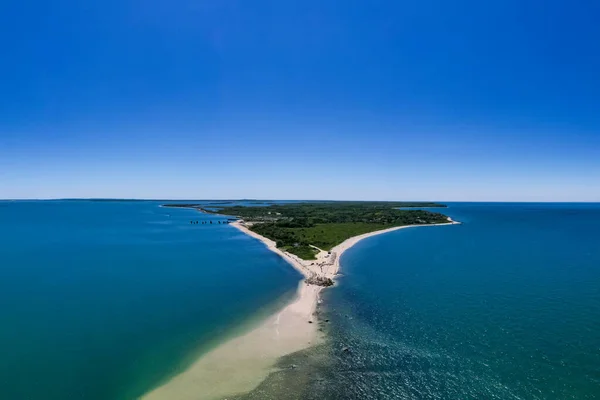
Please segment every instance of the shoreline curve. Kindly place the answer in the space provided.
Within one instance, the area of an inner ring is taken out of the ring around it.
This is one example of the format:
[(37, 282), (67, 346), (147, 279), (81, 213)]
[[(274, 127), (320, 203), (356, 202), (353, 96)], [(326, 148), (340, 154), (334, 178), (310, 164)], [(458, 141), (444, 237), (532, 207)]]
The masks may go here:
[(317, 255), (315, 260), (303, 260), (296, 256), (277, 248), (275, 242), (250, 230), (248, 225), (241, 219), (229, 224), (245, 234), (262, 242), (267, 248), (280, 256), (304, 276), (299, 283), (295, 298), (276, 313), (268, 317), (245, 333), (226, 341), (204, 354), (187, 369), (141, 397), (146, 400), (161, 400), (165, 399), (180, 400), (221, 399), (231, 396), (246, 393), (254, 389), (273, 371), (273, 367), (280, 357), (311, 347), (325, 339), (318, 330), (315, 314), (322, 287), (306, 283), (306, 279), (316, 275), (333, 279), (340, 269), (340, 260), (343, 253), (364, 239), (402, 229), (417, 227), (461, 224), (449, 218), (447, 223), (398, 226), (354, 236), (332, 248), (330, 252), (321, 250)]

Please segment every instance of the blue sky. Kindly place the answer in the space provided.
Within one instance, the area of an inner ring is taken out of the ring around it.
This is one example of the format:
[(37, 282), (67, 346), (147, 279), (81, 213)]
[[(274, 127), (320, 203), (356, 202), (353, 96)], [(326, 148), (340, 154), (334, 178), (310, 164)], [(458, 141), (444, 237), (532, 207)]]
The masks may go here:
[(487, 1), (153, 1), (109, 0), (98, 2), (26, 0), (0, 5), (0, 94), (0, 198), (122, 197), (131, 198), (229, 198), (536, 201), (600, 201), (600, 3), (591, 1), (517, 0)]

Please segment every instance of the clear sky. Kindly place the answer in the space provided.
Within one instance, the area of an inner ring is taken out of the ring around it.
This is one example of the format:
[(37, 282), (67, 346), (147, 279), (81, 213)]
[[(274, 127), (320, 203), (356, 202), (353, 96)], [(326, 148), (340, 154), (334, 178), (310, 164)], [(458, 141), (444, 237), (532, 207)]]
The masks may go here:
[(4, 2), (0, 7), (0, 198), (122, 197), (127, 198), (220, 198), (556, 201), (600, 201), (600, 2), (591, 0), (413, 1), (280, 1), (146, 0), (62, 1), (25, 0)]

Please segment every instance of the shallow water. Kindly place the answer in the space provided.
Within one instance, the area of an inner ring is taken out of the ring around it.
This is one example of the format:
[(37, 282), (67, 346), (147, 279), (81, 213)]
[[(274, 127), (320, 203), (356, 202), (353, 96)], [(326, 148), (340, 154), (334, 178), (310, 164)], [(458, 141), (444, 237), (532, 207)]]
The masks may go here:
[[(300, 276), (286, 263), (259, 243), (230, 226), (217, 224), (223, 217), (202, 214), (193, 210), (160, 208), (160, 202), (80, 201), (0, 202), (0, 355), (0, 399), (130, 399), (138, 396), (169, 376), (182, 370), (202, 352), (218, 341), (234, 333), (239, 326), (261, 312), (266, 313), (293, 296)], [(214, 224), (200, 224), (212, 220)]]
[(464, 225), (405, 229), (364, 240), (346, 252), (341, 261), (343, 274), (337, 286), (324, 292), (323, 318), (331, 319), (322, 325), (329, 335), (327, 344), (281, 359), (279, 370), (245, 399), (600, 399), (600, 204), (474, 204), (456, 203), (444, 212)]

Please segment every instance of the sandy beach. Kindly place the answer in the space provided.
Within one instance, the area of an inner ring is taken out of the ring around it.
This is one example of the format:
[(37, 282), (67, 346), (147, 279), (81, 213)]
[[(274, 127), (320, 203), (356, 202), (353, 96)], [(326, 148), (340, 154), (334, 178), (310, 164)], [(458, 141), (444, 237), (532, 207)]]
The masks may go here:
[[(143, 399), (154, 400), (164, 399), (177, 400), (223, 399), (235, 394), (248, 392), (256, 387), (272, 372), (275, 362), (282, 356), (302, 350), (318, 343), (324, 339), (319, 333), (314, 314), (322, 287), (305, 283), (303, 279), (299, 284), (297, 294), (294, 300), (277, 313), (269, 317), (246, 333), (225, 342), (202, 356), (185, 371), (144, 396)], [(372, 232), (350, 238), (335, 247), (329, 252), (321, 250), (317, 255), (315, 260), (303, 260), (292, 254), (283, 251), (277, 248), (275, 242), (250, 230), (244, 221), (237, 221), (230, 224), (245, 233), (261, 241), (272, 251), (278, 254), (307, 278), (316, 275), (334, 279), (340, 267), (340, 258), (344, 252), (365, 238), (411, 227), (458, 224), (449, 218), (449, 222), (444, 224), (418, 225), (401, 226)]]

